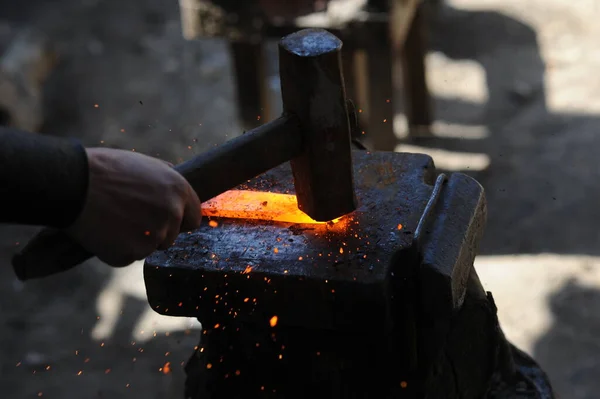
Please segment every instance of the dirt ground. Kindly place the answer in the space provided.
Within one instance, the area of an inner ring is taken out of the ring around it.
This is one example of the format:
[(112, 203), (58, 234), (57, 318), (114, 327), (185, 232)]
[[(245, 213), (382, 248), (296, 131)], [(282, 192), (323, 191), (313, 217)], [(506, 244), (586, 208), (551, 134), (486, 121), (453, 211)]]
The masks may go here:
[[(596, 155), (600, 144), (600, 51), (599, 2), (595, 0), (562, 1), (558, 0), (453, 0), (443, 7), (431, 22), (431, 51), (428, 57), (429, 82), (435, 97), (436, 139), (416, 144), (400, 144), (399, 150), (431, 153), (440, 168), (468, 173), (478, 179), (486, 189), (489, 205), (489, 221), (476, 266), (485, 287), (494, 293), (507, 338), (534, 356), (549, 374), (561, 398), (597, 399), (600, 385), (600, 233), (597, 227), (600, 165)], [(177, 162), (240, 133), (226, 47), (219, 40), (183, 41), (176, 0), (76, 0), (19, 2), (0, 0), (0, 34), (9, 34), (16, 26), (35, 25), (49, 34), (57, 45), (63, 59), (46, 87), (48, 116), (43, 133), (80, 137), (87, 146), (102, 145), (131, 149)], [(4, 225), (0, 230), (0, 305), (3, 315), (0, 333), (0, 398), (182, 398), (183, 366), (199, 339), (199, 325), (194, 320), (159, 317), (146, 304), (140, 263), (114, 271), (96, 261), (59, 276), (24, 284), (17, 282), (9, 265), (10, 256), (35, 229)], [(404, 124), (400, 115), (395, 119), (400, 133)], [(171, 373), (160, 371), (168, 361)]]

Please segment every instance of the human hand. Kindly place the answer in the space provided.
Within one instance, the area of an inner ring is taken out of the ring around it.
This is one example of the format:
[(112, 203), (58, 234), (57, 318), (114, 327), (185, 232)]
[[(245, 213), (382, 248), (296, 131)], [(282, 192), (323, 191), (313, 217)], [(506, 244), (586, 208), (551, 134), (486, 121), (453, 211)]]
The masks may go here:
[(134, 152), (102, 148), (86, 148), (89, 162), (89, 183), (86, 201), (81, 214), (72, 226), (65, 230), (69, 235), (87, 250), (109, 265), (119, 267), (128, 265), (147, 256), (158, 249), (165, 249), (171, 246), (180, 231), (198, 228), (201, 221), (201, 203), (195, 192), (183, 177), (169, 166), (166, 162)]

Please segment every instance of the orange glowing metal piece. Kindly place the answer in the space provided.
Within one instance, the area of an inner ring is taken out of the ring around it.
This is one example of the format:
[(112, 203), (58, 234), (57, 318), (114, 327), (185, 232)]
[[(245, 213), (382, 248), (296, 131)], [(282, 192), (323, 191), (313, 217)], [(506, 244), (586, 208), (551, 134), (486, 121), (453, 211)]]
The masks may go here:
[(340, 219), (335, 219), (330, 222), (319, 222), (314, 220), (309, 216), (298, 209), (297, 199), (295, 195), (266, 192), (239, 190), (230, 190), (202, 204), (202, 215), (212, 217), (218, 217), (242, 219), (271, 221), (304, 224), (316, 224), (337, 223)]
[(275, 327), (276, 326), (278, 322), (278, 317), (276, 316), (274, 316), (270, 319), (269, 323), (271, 327)]

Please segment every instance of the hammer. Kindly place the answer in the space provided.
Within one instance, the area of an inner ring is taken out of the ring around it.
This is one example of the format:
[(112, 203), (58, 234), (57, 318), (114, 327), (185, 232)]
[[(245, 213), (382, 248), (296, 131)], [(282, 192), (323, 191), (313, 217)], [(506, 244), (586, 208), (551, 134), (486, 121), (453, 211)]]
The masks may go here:
[[(249, 180), (285, 162), (290, 160), (299, 209), (317, 221), (328, 221), (353, 211), (356, 207), (352, 162), (351, 129), (356, 123), (356, 115), (352, 105), (346, 98), (341, 65), (342, 42), (336, 36), (322, 29), (305, 29), (284, 37), (279, 43), (279, 57), (283, 116), (174, 167), (197, 192), (204, 202)], [(62, 230), (44, 229), (26, 245), (20, 253), (14, 256), (12, 263), (18, 278), (24, 280), (43, 277), (73, 268), (93, 256), (75, 242)]]

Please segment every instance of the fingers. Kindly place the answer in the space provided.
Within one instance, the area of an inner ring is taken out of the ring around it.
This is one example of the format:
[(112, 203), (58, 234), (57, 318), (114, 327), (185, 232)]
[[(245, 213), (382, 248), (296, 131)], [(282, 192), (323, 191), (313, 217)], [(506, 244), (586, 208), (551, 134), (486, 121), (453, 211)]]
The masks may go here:
[(181, 219), (170, 225), (167, 229), (165, 234), (163, 234), (164, 239), (158, 243), (157, 250), (165, 250), (172, 246), (177, 237), (182, 231), (195, 230), (200, 226), (202, 218), (201, 209), (201, 203), (197, 195), (189, 185), (188, 194), (184, 204), (184, 210)]
[(173, 244), (180, 232), (180, 227), (179, 223), (173, 223), (168, 230), (166, 234), (164, 239), (157, 247), (158, 250), (165, 250), (172, 246)]
[(194, 190), (190, 186), (189, 190), (189, 194), (185, 206), (184, 213), (181, 225), (181, 231), (185, 231), (194, 230), (199, 228), (202, 220), (201, 207), (201, 202)]

